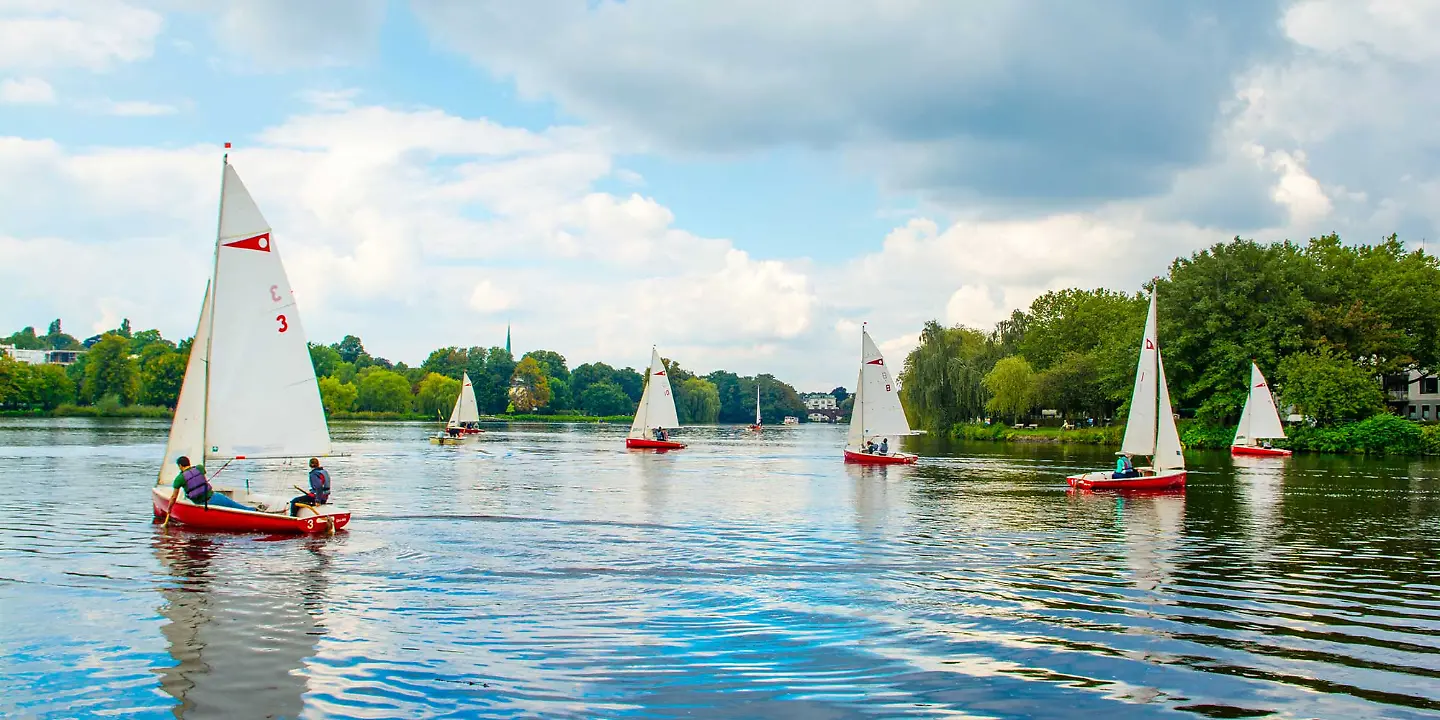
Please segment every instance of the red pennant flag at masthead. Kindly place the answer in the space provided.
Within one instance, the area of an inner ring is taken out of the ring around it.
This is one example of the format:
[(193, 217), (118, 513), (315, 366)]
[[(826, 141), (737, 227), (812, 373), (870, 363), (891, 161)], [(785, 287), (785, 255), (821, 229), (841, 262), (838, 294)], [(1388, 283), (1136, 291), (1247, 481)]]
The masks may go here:
[(270, 233), (267, 232), (259, 235), (225, 244), (222, 246), (227, 247), (260, 251), (265, 252), (270, 252)]

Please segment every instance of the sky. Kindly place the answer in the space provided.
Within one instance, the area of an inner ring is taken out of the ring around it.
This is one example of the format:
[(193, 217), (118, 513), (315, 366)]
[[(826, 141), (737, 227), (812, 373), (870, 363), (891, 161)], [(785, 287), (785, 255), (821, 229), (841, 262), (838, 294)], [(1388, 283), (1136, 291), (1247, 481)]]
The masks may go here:
[(511, 323), (516, 351), (556, 349), (571, 361), (643, 367), (651, 344), (689, 370), (776, 374), (806, 392), (853, 384), (863, 322), (897, 366), (927, 320), (987, 328), (1048, 290), (1074, 286), (1134, 291), (1178, 257), (1238, 236), (1269, 242), (1337, 232), (1349, 242), (1373, 242), (1395, 232), (1413, 248), (1434, 237), (1440, 216), (1440, 66), (1440, 0), (976, 1), (540, 0), (330, 0), (212, 3), (199, 0), (0, 0), (0, 332), (59, 319), (80, 338), (118, 325), (122, 317), (176, 339), (192, 335), (213, 253), (222, 146), (272, 226), (312, 342), (359, 334), (372, 354), (417, 365), (434, 347), (502, 344)]

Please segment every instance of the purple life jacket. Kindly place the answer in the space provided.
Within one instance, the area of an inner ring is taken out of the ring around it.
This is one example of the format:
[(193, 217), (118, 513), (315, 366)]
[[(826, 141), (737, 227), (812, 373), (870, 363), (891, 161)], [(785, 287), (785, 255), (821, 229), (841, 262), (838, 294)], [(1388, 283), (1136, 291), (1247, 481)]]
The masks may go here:
[(328, 502), (328, 498), (330, 494), (330, 478), (327, 471), (322, 468), (313, 468), (309, 474), (309, 479), (311, 487), (311, 491), (310, 495), (316, 499), (320, 505)]
[(192, 502), (204, 504), (213, 490), (200, 467), (192, 466), (181, 472), (186, 495)]

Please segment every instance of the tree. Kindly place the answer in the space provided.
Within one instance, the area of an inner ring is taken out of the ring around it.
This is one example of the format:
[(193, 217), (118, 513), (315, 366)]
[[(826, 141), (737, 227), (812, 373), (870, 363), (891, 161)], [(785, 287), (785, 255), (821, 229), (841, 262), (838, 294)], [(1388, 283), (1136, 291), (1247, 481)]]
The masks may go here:
[(131, 336), (130, 353), (137, 355), (142, 353), (148, 347), (154, 344), (159, 344), (168, 350), (175, 350), (175, 343), (165, 339), (157, 329), (150, 329), (137, 332)]
[(311, 360), (317, 378), (334, 375), (343, 361), (340, 353), (334, 347), (310, 343), (308, 347)]
[(548, 378), (557, 379), (568, 382), (570, 378), (570, 371), (568, 370), (565, 357), (557, 352), (546, 350), (535, 350), (526, 353), (522, 358), (533, 358), (543, 367)]
[(831, 389), (830, 394), (835, 398), (837, 405), (844, 402), (849, 396), (847, 389), (842, 386)]
[(908, 415), (914, 424), (934, 430), (943, 430), (955, 424), (972, 420), (983, 414), (988, 396), (981, 381), (998, 359), (998, 352), (985, 333), (965, 327), (946, 328), (931, 320), (923, 328), (918, 346), (906, 357), (903, 371), (898, 379), (901, 385), (900, 394)]
[(1329, 425), (1346, 419), (1363, 419), (1383, 410), (1383, 395), (1372, 370), (1366, 368), (1328, 348), (1314, 352), (1291, 355), (1280, 363), (1278, 373), (1284, 402), (1294, 405), (1302, 414), (1310, 416), (1320, 425)]
[(410, 384), (403, 375), (390, 370), (370, 366), (357, 376), (359, 380), (357, 398), (360, 410), (366, 411), (400, 413), (408, 411), (411, 406)]
[(175, 408), (187, 368), (188, 358), (180, 353), (169, 349), (164, 344), (156, 343), (147, 347), (141, 359), (140, 366), (141, 400), (144, 404)]
[(511, 381), (516, 365), (510, 353), (499, 347), (490, 347), (488, 351), (477, 353), (475, 347), (470, 350), (470, 374), (480, 410), (485, 413), (496, 414), (505, 412), (510, 402), (510, 393)]
[(353, 335), (346, 335), (341, 341), (331, 346), (341, 355), (341, 361), (362, 366), (369, 363), (360, 363), (362, 358), (368, 361), (369, 357), (360, 338)]
[[(582, 410), (589, 415), (601, 417), (632, 414), (635, 408), (634, 404), (621, 388), (613, 382), (605, 381), (589, 384), (581, 395), (580, 405)], [(579, 367), (575, 373), (578, 375)]]
[(32, 376), (29, 403), (45, 410), (52, 410), (61, 404), (72, 403), (76, 401), (76, 386), (66, 373), (63, 367), (51, 364), (47, 364), (32, 367)]
[(434, 373), (459, 380), (468, 367), (469, 362), (468, 351), (452, 346), (432, 351), (421, 365), (420, 368), (428, 373)]
[(682, 424), (711, 424), (717, 421), (720, 405), (718, 392), (714, 384), (705, 379), (691, 376), (681, 382), (681, 392), (677, 393), (677, 407), (679, 418)]
[[(575, 397), (583, 398), (584, 394), (591, 385), (611, 381), (616, 372), (614, 368), (602, 362), (582, 364), (574, 369), (570, 378), (570, 388)], [(581, 403), (583, 408), (583, 399)]]
[(642, 395), (645, 380), (645, 376), (629, 366), (615, 371), (611, 380), (621, 387), (632, 402), (637, 403)]
[(85, 370), (84, 390), (90, 401), (95, 402), (108, 395), (115, 395), (123, 405), (133, 404), (139, 395), (140, 389), (139, 374), (135, 363), (129, 356), (130, 341), (127, 337), (112, 333), (106, 335), (90, 349), (86, 356), (87, 362)]
[(348, 412), (354, 407), (358, 396), (358, 390), (354, 384), (342, 382), (334, 377), (321, 377), (318, 382), (323, 406), (327, 415), (332, 416), (340, 412)]
[(1138, 296), (1101, 288), (1092, 290), (1070, 289), (1048, 292), (1033, 301), (1028, 312), (1015, 323), (1001, 323), (996, 336), (1004, 335), (1004, 331), (1018, 325), (1024, 328), (1023, 339), (1019, 340), (1017, 349), (1037, 370), (1048, 368), (1069, 352), (1089, 352), (1102, 346), (1107, 338), (1118, 335), (1123, 338), (1126, 346), (1138, 343), (1148, 301)]
[(552, 377), (546, 377), (551, 395), (550, 400), (546, 407), (552, 411), (557, 411), (574, 409), (575, 405), (574, 397), (569, 385), (564, 379)]
[(1100, 418), (1109, 417), (1117, 405), (1106, 390), (1101, 374), (1100, 364), (1095, 353), (1072, 352), (1064, 355), (1051, 367), (1035, 376), (1033, 383), (1034, 402), (1042, 407), (1059, 410), (1067, 417), (1079, 414)]
[(750, 421), (753, 417), (754, 387), (751, 382), (748, 395), (743, 387), (742, 379), (734, 373), (718, 369), (706, 375), (705, 379), (712, 383), (716, 388), (720, 404), (718, 421), (737, 423)]
[(45, 339), (47, 345), (50, 349), (61, 350), (81, 349), (81, 345), (74, 337), (64, 333), (62, 329), (61, 320), (57, 318), (50, 323)]
[(1013, 422), (1028, 414), (1034, 406), (1034, 372), (1029, 363), (1024, 357), (1016, 355), (1004, 358), (998, 361), (989, 373), (984, 376), (983, 385), (991, 396), (986, 405), (987, 410), (1009, 419)]
[(32, 373), (31, 366), (14, 360), (4, 353), (0, 353), (0, 408), (10, 407), (17, 408), (28, 406), (32, 381)]
[(526, 356), (516, 365), (511, 378), (510, 398), (516, 410), (520, 412), (532, 412), (547, 405), (551, 398), (548, 379), (542, 366), (534, 357)]
[(0, 341), (0, 344), (12, 345), (18, 349), (30, 349), (34, 350), (45, 349), (46, 345), (45, 341), (36, 336), (35, 327), (28, 326)]
[(462, 387), (461, 381), (435, 372), (430, 372), (420, 381), (415, 399), (416, 412), (429, 416), (439, 415), (448, 417), (460, 394)]

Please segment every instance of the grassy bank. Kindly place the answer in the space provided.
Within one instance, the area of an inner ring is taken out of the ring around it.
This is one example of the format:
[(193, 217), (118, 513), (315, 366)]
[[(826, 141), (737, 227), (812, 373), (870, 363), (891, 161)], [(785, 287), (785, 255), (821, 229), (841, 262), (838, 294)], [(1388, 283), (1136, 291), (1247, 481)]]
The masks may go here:
[[(1274, 445), (1302, 452), (1412, 456), (1417, 455), (1440, 455), (1440, 424), (1420, 424), (1391, 415), (1378, 415), (1365, 420), (1328, 427), (1299, 427), (1288, 429), (1290, 437), (1276, 441)], [(1124, 432), (1123, 425), (1068, 430), (1052, 427), (1017, 429), (1001, 425), (962, 424), (951, 428), (950, 436), (957, 439), (1005, 442), (1020, 442), (1119, 446)], [(1208, 425), (1191, 420), (1179, 424), (1182, 443), (1189, 449), (1227, 449), (1233, 440), (1235, 428)]]
[(107, 418), (142, 418), (169, 419), (173, 414), (172, 409), (161, 406), (134, 405), (130, 406), (91, 405), (81, 406), (70, 404), (63, 404), (51, 410), (33, 409), (0, 411), (0, 416), (9, 417), (84, 417)]

